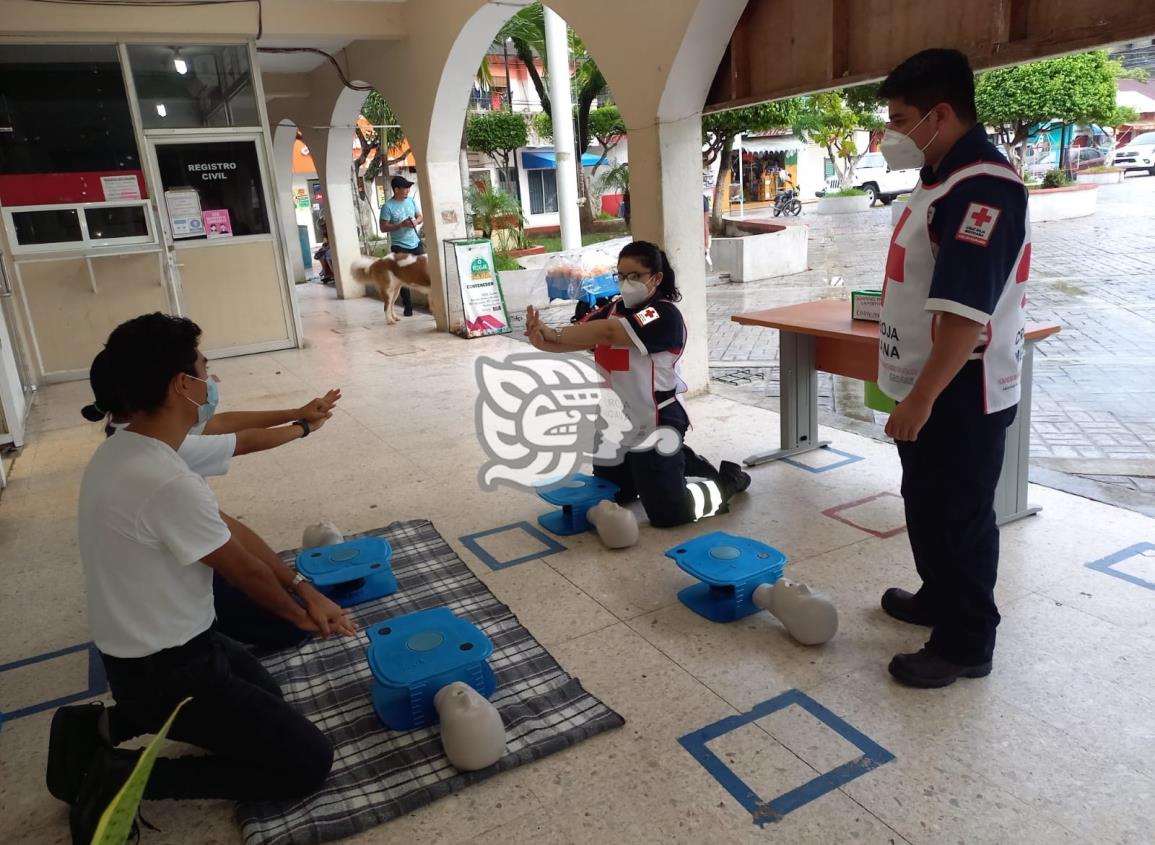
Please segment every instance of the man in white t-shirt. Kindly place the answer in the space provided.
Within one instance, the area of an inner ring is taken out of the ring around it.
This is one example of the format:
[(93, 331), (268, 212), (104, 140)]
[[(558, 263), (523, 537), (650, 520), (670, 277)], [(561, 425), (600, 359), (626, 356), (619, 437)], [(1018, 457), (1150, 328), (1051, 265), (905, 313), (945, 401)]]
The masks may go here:
[(207, 484), (176, 453), (192, 426), (209, 418), (211, 390), (205, 360), (198, 348), (200, 329), (187, 319), (152, 313), (124, 323), (111, 334), (106, 349), (118, 378), (117, 394), (130, 420), (128, 428), (107, 439), (94, 453), (81, 484), (78, 520), (80, 553), (86, 579), (90, 630), (102, 658), (115, 706), (106, 710), (98, 704), (57, 710), (51, 729), (47, 780), (51, 793), (71, 804), (72, 841), (89, 843), (101, 813), (127, 780), (140, 753), (114, 747), (135, 736), (156, 732), (181, 701), (190, 698), (173, 724), (169, 737), (204, 748), (206, 755), (157, 759), (145, 798), (274, 800), (305, 796), (320, 787), (332, 763), (332, 744), (313, 724), (284, 700), (274, 680), (244, 648), (213, 630), (213, 571), (218, 573), (260, 605), (307, 631), (353, 635), (356, 629), (339, 610), (283, 564), (276, 567), (250, 553), (231, 533)]
[[(216, 396), (212, 402), (214, 413), (205, 423), (194, 426), (176, 452), (195, 473), (203, 477), (222, 476), (228, 473), (232, 457), (272, 449), (303, 438), (322, 426), (332, 415), (332, 409), (341, 397), (340, 389), (334, 389), (297, 409), (215, 413)], [(218, 574), (214, 572), (213, 587), (217, 630), (234, 640), (245, 644), (273, 650), (295, 646), (309, 635), (287, 620), (263, 609)], [(93, 422), (107, 420), (106, 433), (110, 435), (128, 427), (129, 421), (117, 397), (118, 374), (114, 372), (107, 351), (103, 349), (93, 360), (89, 375), (95, 401), (81, 410), (83, 416)], [(231, 533), (251, 553), (275, 567), (280, 563), (278, 555), (250, 528), (222, 511), (221, 516)]]

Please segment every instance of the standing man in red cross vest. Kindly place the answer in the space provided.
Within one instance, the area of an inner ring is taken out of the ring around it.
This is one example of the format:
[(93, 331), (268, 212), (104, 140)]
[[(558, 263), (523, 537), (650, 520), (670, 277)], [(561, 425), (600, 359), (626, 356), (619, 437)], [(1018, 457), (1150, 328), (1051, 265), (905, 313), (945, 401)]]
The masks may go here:
[(912, 553), (922, 585), (915, 593), (892, 587), (882, 597), (882, 608), (895, 619), (932, 628), (929, 641), (919, 652), (897, 655), (888, 666), (892, 676), (906, 685), (927, 688), (947, 686), (960, 677), (981, 678), (991, 671), (996, 628), (1000, 620), (994, 597), (1000, 547), (993, 502), (1003, 460), (1006, 435), (1019, 403), (1030, 243), (1026, 188), (977, 122), (973, 73), (964, 54), (952, 50), (930, 49), (912, 56), (892, 71), (878, 92), (888, 103), (890, 118), (881, 149), (891, 169), (921, 168), (921, 179), (892, 235), (885, 273), (879, 359), (879, 387), (897, 403), (885, 431), (896, 441), (903, 469), (902, 492)]

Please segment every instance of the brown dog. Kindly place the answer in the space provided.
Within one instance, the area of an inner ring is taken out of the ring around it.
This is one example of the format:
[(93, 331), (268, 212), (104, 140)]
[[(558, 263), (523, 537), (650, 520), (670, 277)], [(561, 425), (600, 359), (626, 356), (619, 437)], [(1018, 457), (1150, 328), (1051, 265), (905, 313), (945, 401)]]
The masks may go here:
[(387, 325), (398, 321), (394, 308), (401, 287), (419, 288), (429, 292), (431, 284), (426, 256), (413, 256), (405, 254), (392, 254), (382, 258), (357, 257), (351, 264), (352, 277), (360, 283), (375, 286), (379, 292), (384, 303), (384, 310)]

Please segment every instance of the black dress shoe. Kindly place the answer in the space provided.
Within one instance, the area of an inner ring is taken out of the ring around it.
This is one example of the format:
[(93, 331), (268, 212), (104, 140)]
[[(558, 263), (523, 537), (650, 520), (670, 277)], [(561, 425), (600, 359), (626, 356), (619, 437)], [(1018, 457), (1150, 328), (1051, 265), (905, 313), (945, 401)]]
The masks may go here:
[(934, 621), (929, 612), (921, 606), (916, 596), (900, 588), (890, 588), (884, 592), (881, 601), (882, 608), (891, 617), (910, 624), (933, 627)]
[(98, 747), (108, 745), (107, 738), (102, 735), (100, 727), (101, 718), (105, 711), (101, 702), (61, 707), (57, 709), (51, 722), (46, 777), (47, 788), (54, 797), (69, 804), (76, 800), (90, 762)]
[[(90, 845), (102, 815), (132, 774), (140, 752), (119, 751), (105, 747), (98, 747), (92, 759), (78, 795), (72, 805), (70, 813), (70, 825), (73, 845)], [(133, 827), (137, 826), (134, 818)]]
[(992, 670), (992, 660), (968, 665), (952, 663), (934, 654), (925, 647), (916, 653), (896, 655), (889, 664), (889, 671), (895, 679), (907, 686), (926, 689), (946, 687), (954, 683), (958, 678), (980, 678), (989, 675)]

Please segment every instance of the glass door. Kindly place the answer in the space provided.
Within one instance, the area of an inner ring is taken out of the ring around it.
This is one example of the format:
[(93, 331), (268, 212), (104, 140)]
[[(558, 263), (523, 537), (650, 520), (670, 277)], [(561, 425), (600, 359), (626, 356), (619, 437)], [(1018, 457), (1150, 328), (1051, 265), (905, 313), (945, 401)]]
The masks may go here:
[[(32, 383), (19, 347), (15, 343), (15, 313), (12, 307), (14, 290), (6, 264), (5, 255), (0, 251), (0, 445), (11, 444), (21, 448), (24, 441), (24, 425), (31, 399)], [(3, 460), (0, 458), (0, 487), (4, 486), (3, 471)]]
[(178, 135), (149, 137), (149, 155), (160, 191), (158, 201), (180, 312), (197, 322), (203, 330), (202, 347), (219, 356), (287, 348), (297, 343), (279, 243), (275, 235), (263, 140), (259, 133), (230, 132), (217, 135)]

